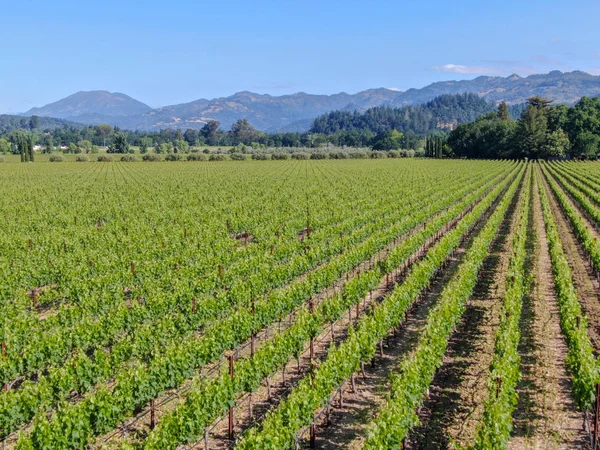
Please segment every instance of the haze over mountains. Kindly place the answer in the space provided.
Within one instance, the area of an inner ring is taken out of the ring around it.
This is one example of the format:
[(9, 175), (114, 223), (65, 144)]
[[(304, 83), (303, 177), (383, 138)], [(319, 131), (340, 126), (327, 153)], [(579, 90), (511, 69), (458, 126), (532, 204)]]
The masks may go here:
[(164, 128), (201, 129), (208, 120), (219, 120), (223, 129), (229, 129), (238, 119), (245, 118), (256, 128), (267, 132), (286, 131), (307, 131), (315, 117), (334, 110), (364, 110), (374, 106), (388, 105), (394, 107), (424, 103), (440, 95), (470, 92), (475, 93), (491, 102), (505, 101), (511, 104), (523, 103), (529, 96), (540, 95), (560, 103), (574, 103), (583, 96), (600, 96), (600, 77), (579, 71), (569, 72), (553, 71), (547, 74), (533, 75), (524, 78), (514, 74), (507, 77), (481, 76), (471, 80), (437, 82), (420, 89), (410, 89), (404, 92), (385, 88), (371, 89), (354, 94), (314, 95), (301, 92), (292, 95), (274, 96), (243, 91), (225, 98), (201, 99), (187, 103), (154, 109), (147, 105), (124, 94), (101, 91), (79, 92), (63, 99), (39, 108), (32, 108), (23, 115), (59, 118), (81, 123), (92, 124), (108, 123), (128, 130), (154, 130)]

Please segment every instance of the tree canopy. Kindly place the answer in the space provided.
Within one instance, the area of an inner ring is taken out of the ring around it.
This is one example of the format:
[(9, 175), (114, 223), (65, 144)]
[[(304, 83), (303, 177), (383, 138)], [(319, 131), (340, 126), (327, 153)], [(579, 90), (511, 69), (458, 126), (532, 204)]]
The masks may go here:
[(471, 158), (560, 158), (569, 157), (585, 159), (597, 158), (600, 151), (600, 99), (584, 97), (572, 107), (565, 105), (553, 105), (550, 100), (536, 96), (528, 99), (527, 106), (518, 120), (506, 119), (504, 107), (500, 106), (497, 114), (488, 114), (479, 118), (473, 122), (460, 125), (448, 135), (448, 144), (456, 155)]

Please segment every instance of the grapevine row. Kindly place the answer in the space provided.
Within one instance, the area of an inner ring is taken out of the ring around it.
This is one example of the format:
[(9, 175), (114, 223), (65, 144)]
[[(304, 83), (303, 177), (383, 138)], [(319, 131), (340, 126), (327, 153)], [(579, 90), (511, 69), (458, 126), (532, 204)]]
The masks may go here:
[[(199, 381), (183, 404), (172, 413), (163, 418), (157, 428), (150, 434), (146, 448), (175, 448), (179, 443), (191, 441), (200, 436), (207, 426), (229, 406), (241, 392), (254, 392), (259, 386), (263, 379), (271, 375), (292, 357), (297, 359), (307, 340), (321, 332), (326, 323), (340, 318), (343, 312), (362, 300), (367, 294), (379, 284), (380, 279), (408, 261), (410, 256), (419, 250), (426, 242), (444, 229), (444, 225), (458, 218), (457, 214), (477, 200), (477, 192), (469, 195), (448, 211), (429, 222), (426, 227), (410, 237), (391, 251), (375, 268), (359, 274), (346, 282), (343, 287), (343, 294), (330, 297), (324, 301), (313, 315), (306, 310), (291, 327), (260, 350), (251, 359), (245, 359), (236, 364), (236, 374), (233, 380), (227, 374), (216, 379)], [(221, 402), (214, 402), (215, 398), (221, 399)]]
[[(340, 276), (390, 240), (390, 236), (377, 234), (371, 241), (357, 247), (300, 282), (295, 289), (288, 289), (256, 302), (256, 313), (252, 314), (248, 308), (235, 311), (222, 321), (208, 328), (202, 336), (177, 345), (171, 345), (160, 358), (155, 358), (147, 368), (139, 366), (129, 367), (117, 376), (115, 388), (111, 390), (101, 385), (94, 393), (76, 404), (66, 406), (58, 411), (50, 422), (42, 415), (37, 416), (32, 433), (21, 441), (30, 441), (38, 447), (49, 441), (56, 441), (67, 447), (82, 447), (92, 435), (107, 431), (132, 410), (144, 404), (166, 389), (175, 387), (191, 375), (195, 369), (218, 357), (226, 348), (233, 348), (257, 330), (270, 323), (304, 302), (313, 292), (330, 284)], [(429, 216), (432, 211), (423, 211), (425, 217), (418, 216), (410, 219), (418, 222)], [(78, 429), (77, 435), (73, 436), (72, 429)]]
[(421, 405), (437, 370), (442, 364), (449, 338), (461, 318), (478, 279), (479, 271), (502, 222), (522, 179), (523, 170), (520, 177), (514, 181), (510, 188), (473, 242), (460, 265), (457, 272), (443, 290), (437, 303), (429, 313), (424, 331), (421, 334), (416, 348), (408, 357), (401, 362), (398, 371), (392, 376), (390, 388), (390, 397), (378, 416), (372, 423), (364, 448), (370, 449), (399, 448), (410, 431), (418, 422), (417, 408)]
[(525, 264), (527, 257), (527, 250), (526, 246), (531, 202), (532, 179), (533, 175), (529, 164), (518, 208), (516, 227), (512, 240), (511, 253), (506, 280), (506, 289), (500, 314), (500, 323), (495, 338), (494, 351), (487, 382), (488, 396), (484, 404), (483, 418), (479, 426), (473, 447), (477, 449), (502, 449), (507, 447), (512, 429), (512, 415), (517, 403), (517, 385), (520, 379), (520, 357), (518, 349), (521, 336), (519, 324), (521, 318), (522, 302), (529, 286), (525, 271)]
[[(457, 248), (466, 232), (474, 225), (477, 220), (494, 202), (496, 198), (510, 181), (508, 179), (501, 183), (476, 207), (468, 214), (428, 252), (424, 259), (413, 266), (406, 278), (374, 310), (372, 314), (362, 318), (355, 329), (350, 329), (348, 339), (338, 346), (330, 350), (325, 361), (315, 370), (314, 374), (304, 378), (290, 396), (281, 403), (278, 408), (267, 416), (259, 428), (251, 428), (238, 446), (242, 449), (277, 448), (295, 448), (295, 435), (300, 428), (312, 423), (314, 411), (326, 403), (332, 391), (359, 369), (360, 363), (371, 359), (374, 355), (377, 343), (387, 335), (391, 329), (399, 323), (410, 306), (414, 303), (451, 252)], [(512, 184), (507, 196), (513, 193), (518, 183), (518, 178)]]
[[(538, 188), (541, 201), (554, 279), (554, 283), (559, 306), (561, 329), (565, 337), (568, 348), (566, 363), (573, 377), (573, 392), (577, 405), (583, 409), (589, 409), (595, 400), (595, 387), (600, 380), (598, 365), (593, 353), (593, 348), (587, 332), (587, 321), (582, 312), (577, 293), (573, 283), (573, 275), (561, 243), (561, 239), (543, 183), (538, 180)], [(548, 183), (552, 186), (552, 182), (549, 178)]]

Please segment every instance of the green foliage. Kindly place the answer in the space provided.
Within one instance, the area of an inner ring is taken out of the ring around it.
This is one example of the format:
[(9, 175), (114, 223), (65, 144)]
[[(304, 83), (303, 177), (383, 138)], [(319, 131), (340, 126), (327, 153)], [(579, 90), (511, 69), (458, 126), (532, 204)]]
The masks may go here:
[(142, 154), (146, 154), (151, 146), (152, 146), (152, 139), (148, 137), (144, 137), (140, 139), (140, 153)]
[[(595, 389), (600, 380), (599, 370), (587, 329), (587, 322), (580, 305), (577, 292), (573, 282), (573, 275), (562, 246), (560, 233), (556, 225), (549, 201), (546, 194), (546, 190), (540, 180), (538, 183), (547, 237), (560, 313), (561, 330), (566, 339), (568, 350), (566, 363), (573, 377), (573, 394), (578, 406), (583, 409), (590, 409), (595, 401)], [(550, 176), (546, 167), (542, 166), (544, 174), (549, 185), (567, 215), (575, 230), (577, 238), (590, 256), (596, 269), (600, 260), (599, 245), (588, 230), (584, 221), (559, 186)]]
[(187, 156), (187, 160), (190, 161), (205, 161), (208, 159), (206, 155), (205, 154), (195, 153)]
[(474, 122), (458, 126), (448, 137), (448, 144), (457, 155), (472, 158), (518, 158), (539, 159), (574, 157), (585, 159), (595, 159), (600, 151), (600, 102), (598, 98), (591, 99), (583, 97), (573, 108), (565, 105), (550, 106), (550, 101), (540, 97), (531, 97), (527, 107), (518, 121), (506, 120), (506, 112), (481, 117)]
[(189, 146), (188, 142), (182, 139), (183, 140), (177, 140), (174, 145), (174, 149), (175, 153), (189, 153)]
[[(65, 304), (56, 317), (30, 321), (31, 300), (21, 288), (19, 297), (8, 296), (0, 321), (11, 320), (11, 339), (7, 357), (0, 360), (2, 381), (24, 372), (29, 378), (17, 389), (0, 394), (0, 430), (10, 429), (32, 411), (43, 411), (25, 433), (21, 444), (86, 447), (96, 435), (113, 427), (165, 390), (177, 387), (203, 367), (250, 336), (305, 303), (310, 298), (434, 214), (442, 212), (475, 191), (481, 196), (514, 165), (502, 162), (472, 164), (469, 171), (457, 175), (455, 170), (427, 167), (417, 160), (404, 163), (417, 168), (418, 177), (407, 171), (401, 180), (392, 160), (374, 174), (369, 169), (361, 172), (370, 179), (342, 185), (332, 203), (330, 177), (307, 177), (306, 185), (311, 191), (315, 229), (302, 243), (298, 238), (297, 223), (304, 223), (306, 212), (290, 210), (283, 229), (280, 214), (267, 214), (258, 222), (254, 219), (256, 207), (265, 208), (263, 188), (252, 198), (231, 201), (241, 183), (256, 183), (278, 196), (272, 204), (280, 205), (302, 189), (305, 165), (290, 164), (300, 180), (288, 187), (259, 175), (273, 172), (258, 169), (262, 164), (251, 164), (223, 179), (225, 165), (211, 168), (189, 165), (151, 167), (112, 165), (101, 168), (108, 176), (99, 180), (100, 192), (89, 191), (82, 200), (89, 208), (66, 210), (59, 216), (69, 234), (61, 227), (58, 245), (49, 240), (55, 252), (54, 265), (64, 267), (58, 276), (68, 290), (55, 293)], [(47, 251), (34, 236), (34, 250), (27, 249), (27, 233), (17, 241), (33, 267), (47, 262)], [(215, 196), (211, 188), (218, 184), (223, 198), (216, 208), (211, 205), (200, 222), (197, 212)], [(137, 174), (141, 169), (140, 186), (119, 184), (122, 172)], [(230, 236), (247, 228), (256, 239), (244, 245)], [(225, 269), (221, 279), (214, 264), (214, 249), (220, 249)], [(412, 182), (432, 173), (436, 169), (436, 185), (424, 186)], [(373, 201), (384, 186), (398, 184), (383, 201)], [(102, 204), (103, 217), (92, 206), (111, 201), (111, 214)], [(362, 286), (347, 284), (348, 295), (361, 292)], [(61, 195), (68, 199), (73, 191), (67, 182)], [(77, 402), (66, 401), (73, 390), (81, 394)], [(333, 302), (325, 317), (340, 314)], [(18, 272), (11, 282), (29, 282)], [(256, 315), (250, 311), (251, 298), (256, 298)], [(209, 403), (198, 415), (213, 413)], [(142, 215), (131, 214), (137, 207), (147, 209)], [(360, 201), (361, 215), (350, 209)], [(221, 404), (223, 397), (213, 394), (214, 404)], [(194, 296), (199, 304), (195, 313), (191, 306)], [(357, 169), (365, 163), (343, 163)], [(210, 177), (203, 186), (198, 175)], [(243, 384), (251, 386), (254, 378), (249, 376)], [(428, 233), (436, 230), (433, 224), (422, 231)], [(168, 191), (168, 195), (156, 196), (158, 190)], [(13, 310), (13, 305), (23, 305), (24, 310)], [(135, 274), (130, 262), (135, 258)], [(53, 409), (51, 417), (44, 412)], [(330, 239), (343, 234), (343, 239)]]
[(399, 448), (411, 429), (418, 423), (417, 409), (421, 404), (437, 370), (441, 365), (447, 348), (448, 340), (465, 309), (465, 303), (470, 297), (477, 282), (479, 272), (484, 260), (488, 255), (488, 250), (495, 237), (522, 177), (523, 170), (515, 180), (468, 250), (456, 273), (443, 290), (439, 300), (429, 313), (425, 328), (414, 351), (402, 361), (398, 370), (391, 378), (390, 395), (388, 401), (370, 427), (370, 432), (364, 446), (365, 449)]
[[(161, 157), (157, 154), (152, 154), (146, 153), (148, 154), (144, 154), (142, 158), (143, 161), (152, 162), (157, 162), (161, 161)], [(189, 155), (192, 156), (194, 155)]]
[(310, 154), (301, 152), (297, 153), (292, 153), (291, 158), (297, 160), (306, 160), (310, 159)]
[(33, 141), (33, 137), (30, 133), (20, 132), (16, 135), (17, 147), (21, 157), (21, 162), (33, 162), (34, 160)]
[(527, 233), (529, 222), (533, 173), (529, 165), (522, 188), (521, 198), (516, 212), (517, 216), (516, 230), (512, 239), (512, 250), (506, 280), (506, 287), (500, 316), (500, 324), (495, 337), (494, 352), (487, 381), (488, 391), (487, 398), (484, 403), (483, 419), (479, 425), (473, 448), (479, 449), (498, 449), (507, 448), (512, 429), (512, 414), (517, 404), (517, 385), (521, 378), (520, 367), (520, 358), (518, 346), (521, 338), (520, 325), (523, 298), (531, 286), (525, 272)]
[(241, 142), (246, 143), (250, 143), (258, 139), (262, 133), (254, 128), (248, 123), (247, 119), (240, 119), (232, 125), (231, 132), (233, 136), (234, 145)]
[[(158, 428), (152, 432), (146, 444), (146, 448), (176, 448), (179, 443), (195, 440), (210, 423), (216, 419), (234, 400), (240, 391), (251, 392), (255, 391), (266, 377), (271, 375), (291, 358), (296, 358), (310, 337), (316, 336), (330, 321), (339, 319), (345, 311), (362, 301), (365, 296), (378, 285), (384, 275), (402, 264), (451, 219), (457, 216), (469, 205), (486, 191), (491, 183), (487, 181), (485, 185), (479, 187), (475, 192), (471, 192), (459, 202), (432, 220), (428, 226), (396, 246), (381, 263), (369, 270), (358, 274), (345, 281), (342, 291), (344, 295), (334, 294), (325, 299), (312, 315), (305, 309), (300, 310), (293, 325), (260, 348), (253, 357), (236, 362), (235, 377), (233, 381), (223, 373), (222, 377), (198, 380), (184, 404), (163, 418)], [(411, 220), (412, 224), (443, 206), (439, 203), (431, 205)], [(219, 402), (211, 401), (218, 391)], [(445, 197), (444, 203), (453, 201)], [(460, 196), (459, 191), (452, 194)], [(198, 415), (197, 411), (202, 411), (202, 415)]]
[(0, 138), (0, 153), (4, 154), (8, 154), (11, 153), (11, 144), (8, 140), (4, 138)]
[(93, 153), (93, 147), (94, 147), (91, 141), (87, 140), (82, 140), (77, 143), (77, 146), (85, 153)]
[[(259, 428), (251, 428), (237, 447), (244, 450), (264, 448), (294, 448), (296, 432), (302, 427), (310, 424), (313, 419), (315, 409), (324, 406), (332, 392), (353, 373), (359, 369), (361, 361), (368, 361), (375, 353), (377, 343), (387, 335), (390, 329), (397, 325), (407, 311), (453, 249), (459, 245), (463, 235), (492, 203), (509, 181), (508, 177), (495, 188), (469, 213), (429, 251), (424, 259), (416, 263), (403, 282), (374, 309), (373, 313), (362, 317), (356, 327), (350, 329), (348, 338), (338, 346), (330, 349), (324, 362), (317, 367), (312, 376), (304, 378), (286, 399), (281, 402), (278, 408), (267, 415)], [(400, 442), (396, 440), (398, 422), (394, 424), (385, 433), (377, 434), (371, 433), (369, 437), (372, 448), (399, 448)], [(508, 205), (509, 200), (502, 200), (494, 216), (493, 226), (486, 228), (485, 236), (489, 245)], [(464, 296), (468, 289), (454, 292), (453, 297), (465, 301)], [(475, 253), (482, 261), (487, 252), (487, 246)], [(477, 271), (473, 274), (471, 269), (469, 280), (474, 285), (477, 278)], [(516, 189), (517, 180), (511, 189)], [(413, 401), (420, 397), (414, 396)], [(480, 265), (474, 264), (477, 269)]]
[(120, 154), (129, 153), (131, 151), (127, 140), (127, 136), (122, 133), (118, 132), (113, 135), (113, 141), (111, 145), (110, 144), (107, 150), (107, 153), (122, 153)]
[(165, 158), (165, 161), (180, 161), (183, 159), (181, 155), (177, 153), (169, 153), (171, 154), (167, 154)]

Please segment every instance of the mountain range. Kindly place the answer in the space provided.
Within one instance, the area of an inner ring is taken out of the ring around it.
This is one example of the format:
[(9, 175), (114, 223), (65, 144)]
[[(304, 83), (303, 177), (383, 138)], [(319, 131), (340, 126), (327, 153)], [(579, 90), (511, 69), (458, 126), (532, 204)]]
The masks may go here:
[(242, 91), (231, 96), (213, 99), (201, 99), (186, 103), (153, 109), (149, 106), (124, 94), (104, 91), (83, 91), (42, 107), (31, 109), (22, 115), (29, 116), (52, 117), (87, 124), (108, 123), (128, 130), (155, 130), (163, 128), (200, 129), (210, 120), (220, 121), (222, 129), (229, 129), (238, 119), (245, 118), (256, 128), (267, 132), (288, 131), (305, 131), (309, 129), (314, 118), (328, 112), (338, 110), (355, 111), (383, 105), (397, 107), (424, 103), (443, 94), (474, 93), (491, 102), (505, 101), (510, 104), (524, 103), (529, 96), (539, 95), (560, 103), (574, 103), (583, 96), (600, 96), (600, 77), (579, 71), (567, 72), (553, 71), (549, 73), (524, 77), (514, 74), (506, 77), (492, 76), (481, 76), (471, 80), (436, 82), (422, 88), (403, 91), (383, 88), (366, 90), (355, 94), (340, 93), (331, 95), (315, 95), (301, 92), (289, 95), (275, 96)]

